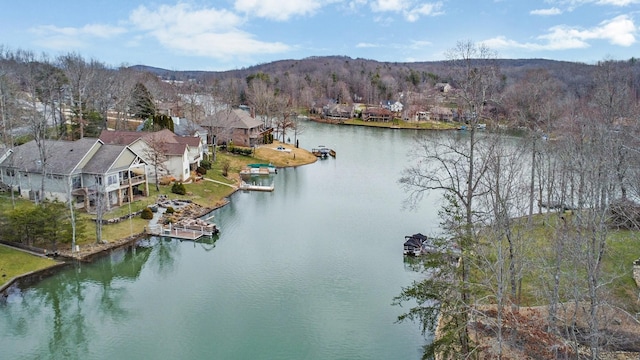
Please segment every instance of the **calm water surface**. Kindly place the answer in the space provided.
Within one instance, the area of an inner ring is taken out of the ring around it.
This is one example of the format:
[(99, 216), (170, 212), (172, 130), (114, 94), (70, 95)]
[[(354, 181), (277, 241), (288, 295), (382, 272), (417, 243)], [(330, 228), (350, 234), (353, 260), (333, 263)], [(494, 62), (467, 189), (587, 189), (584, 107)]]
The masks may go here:
[(321, 144), (336, 149), (338, 156), (298, 168), (283, 169), (266, 181), (275, 181), (274, 193), (235, 193), (227, 206), (214, 212), (216, 223), (223, 229), (217, 241), (193, 242), (151, 238), (133, 248), (119, 250), (93, 264), (72, 267), (26, 290), (15, 290), (0, 306), (0, 358), (19, 359), (419, 359), (425, 340), (415, 323), (395, 323), (396, 317), (406, 309), (390, 305), (402, 287), (421, 277), (405, 265), (402, 254), (403, 236), (418, 232), (429, 233), (437, 230), (437, 202), (427, 197), (418, 211), (410, 212), (400, 210), (405, 195), (396, 184), (400, 172), (407, 164), (407, 153), (412, 145), (413, 131), (374, 129), (309, 123), (304, 133), (299, 136), (300, 146), (309, 149)]

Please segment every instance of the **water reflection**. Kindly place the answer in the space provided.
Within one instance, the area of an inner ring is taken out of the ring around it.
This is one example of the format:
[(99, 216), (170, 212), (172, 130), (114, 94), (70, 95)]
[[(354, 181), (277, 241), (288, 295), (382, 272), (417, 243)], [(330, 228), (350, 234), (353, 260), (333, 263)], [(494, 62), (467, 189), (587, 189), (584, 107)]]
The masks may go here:
[[(50, 358), (59, 359), (77, 359), (86, 358), (91, 338), (100, 335), (99, 331), (100, 325), (94, 320), (118, 322), (131, 316), (131, 312), (124, 304), (124, 300), (127, 296), (127, 288), (121, 284), (137, 280), (155, 247), (136, 246), (111, 251), (109, 255), (93, 264), (74, 263), (54, 277), (43, 280), (39, 285), (26, 289), (14, 288), (6, 300), (0, 315), (3, 333), (2, 338), (27, 340), (32, 347), (19, 349), (12, 353), (5, 344), (1, 348), (9, 354), (24, 354), (27, 358), (31, 352), (36, 359), (45, 345)], [(32, 334), (49, 334), (46, 344), (38, 342), (38, 338)]]
[(227, 206), (215, 211), (215, 221), (223, 231), (218, 236), (193, 242), (151, 237), (133, 247), (116, 251), (92, 264), (79, 264), (25, 291), (18, 289), (0, 308), (0, 350), (9, 358), (147, 359), (151, 358), (238, 359), (419, 359), (424, 338), (417, 325), (394, 323), (403, 310), (390, 304), (401, 288), (422, 275), (411, 270), (414, 265), (403, 262), (402, 247), (404, 235), (419, 232), (428, 233), (435, 225), (436, 206), (425, 206), (424, 212), (404, 213), (399, 209), (403, 196), (396, 183), (412, 138), (411, 133), (343, 127), (311, 127), (300, 141), (310, 147), (326, 144), (336, 148), (341, 155), (305, 167), (283, 169), (272, 177), (277, 189), (271, 193), (237, 192)]

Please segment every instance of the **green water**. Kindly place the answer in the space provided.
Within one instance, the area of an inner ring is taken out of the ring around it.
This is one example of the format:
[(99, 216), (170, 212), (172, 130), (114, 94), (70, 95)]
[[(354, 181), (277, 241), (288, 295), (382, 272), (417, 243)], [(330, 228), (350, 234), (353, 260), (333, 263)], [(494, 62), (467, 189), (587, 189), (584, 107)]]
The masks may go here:
[(299, 168), (282, 169), (268, 181), (275, 181), (274, 193), (238, 192), (232, 196), (230, 204), (214, 213), (216, 222), (223, 231), (215, 241), (193, 242), (151, 238), (128, 249), (119, 250), (93, 264), (71, 267), (27, 289), (14, 289), (6, 300), (0, 303), (0, 359), (419, 359), (426, 340), (415, 323), (395, 323), (396, 317), (406, 309), (390, 305), (402, 288), (422, 276), (409, 270), (402, 256), (403, 236), (419, 232), (428, 233), (437, 230), (437, 202), (427, 197), (418, 212), (401, 211), (403, 195), (396, 182), (405, 165), (415, 132), (326, 125), (310, 123), (300, 137), (300, 146), (310, 149), (321, 144), (335, 149), (338, 156)]

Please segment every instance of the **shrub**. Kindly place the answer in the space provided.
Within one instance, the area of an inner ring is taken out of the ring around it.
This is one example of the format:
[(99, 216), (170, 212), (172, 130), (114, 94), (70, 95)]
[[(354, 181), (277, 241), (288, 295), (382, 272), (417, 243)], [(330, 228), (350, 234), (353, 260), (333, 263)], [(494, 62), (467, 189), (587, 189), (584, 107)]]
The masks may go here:
[(206, 159), (205, 159), (201, 161), (200, 167), (205, 168), (203, 169), (210, 170), (212, 167), (212, 165), (210, 161)]
[(171, 192), (180, 195), (185, 195), (186, 193), (186, 189), (184, 185), (180, 182), (174, 182), (173, 186), (172, 187)]
[(205, 175), (207, 173), (207, 169), (204, 167), (203, 166), (199, 166), (196, 170), (197, 174), (201, 175)]
[(169, 208), (168, 206), (165, 212), (167, 214), (171, 214), (175, 213), (175, 209), (173, 207), (169, 206)]
[(147, 220), (149, 220), (153, 218), (153, 212), (151, 208), (147, 207), (143, 209), (141, 213), (141, 218)]
[(221, 162), (222, 175), (227, 178), (231, 165), (230, 161), (227, 159), (226, 159)]

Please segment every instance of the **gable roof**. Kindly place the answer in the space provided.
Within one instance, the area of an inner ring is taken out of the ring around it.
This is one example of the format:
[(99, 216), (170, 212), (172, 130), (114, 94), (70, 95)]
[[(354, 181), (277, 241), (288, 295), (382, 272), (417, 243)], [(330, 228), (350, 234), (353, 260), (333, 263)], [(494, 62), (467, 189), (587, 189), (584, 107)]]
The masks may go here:
[[(53, 140), (44, 140), (44, 148), (47, 153), (46, 166), (46, 172), (51, 174), (68, 175), (72, 173), (80, 165), (82, 161), (93, 147), (101, 143), (99, 139), (91, 138), (85, 138), (75, 141)], [(42, 172), (42, 165), (38, 147), (35, 139), (20, 146), (14, 148), (11, 153), (0, 165), (29, 172)]]
[(163, 144), (163, 147), (166, 155), (178, 155), (180, 156), (185, 155), (184, 154), (187, 149), (187, 144), (181, 143), (170, 143), (166, 142), (168, 143)]
[(208, 132), (202, 126), (186, 118), (172, 117), (174, 124), (174, 133), (177, 135), (187, 137), (193, 136), (198, 133), (203, 134)]
[(217, 123), (217, 126), (228, 128), (251, 129), (263, 126), (263, 122), (252, 117), (247, 111), (240, 109), (234, 109), (230, 111), (224, 110), (219, 111), (213, 115)]
[(127, 145), (131, 144), (142, 137), (142, 133), (139, 132), (111, 130), (103, 129), (100, 134), (99, 138), (103, 143), (108, 144)]
[(185, 137), (176, 135), (168, 129), (164, 129), (159, 131), (153, 132), (121, 131), (117, 130), (103, 130), (100, 135), (100, 139), (106, 144), (127, 145), (131, 145), (136, 141), (141, 139), (144, 141), (154, 138), (167, 144), (181, 144), (193, 147), (198, 147), (200, 144), (200, 137), (187, 136)]
[(127, 146), (121, 145), (105, 144), (100, 147), (96, 153), (87, 163), (83, 168), (83, 172), (95, 174), (104, 174), (108, 172), (123, 152), (128, 151), (132, 151)]

